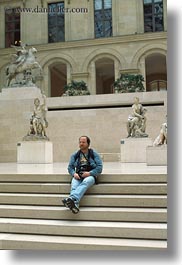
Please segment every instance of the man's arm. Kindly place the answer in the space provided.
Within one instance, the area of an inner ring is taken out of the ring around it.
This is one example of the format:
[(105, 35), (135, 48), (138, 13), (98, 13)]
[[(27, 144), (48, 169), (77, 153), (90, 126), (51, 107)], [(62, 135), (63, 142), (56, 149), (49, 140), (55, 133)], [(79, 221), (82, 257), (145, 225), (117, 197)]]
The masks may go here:
[(76, 173), (75, 168), (75, 157), (76, 153), (75, 153), (71, 156), (68, 166), (68, 171), (70, 175), (76, 179), (80, 179), (79, 175)]
[(103, 163), (99, 154), (95, 151), (93, 151), (94, 153), (94, 159), (96, 166), (95, 168), (90, 171), (90, 175), (95, 176), (97, 176), (101, 174), (102, 172), (103, 167)]

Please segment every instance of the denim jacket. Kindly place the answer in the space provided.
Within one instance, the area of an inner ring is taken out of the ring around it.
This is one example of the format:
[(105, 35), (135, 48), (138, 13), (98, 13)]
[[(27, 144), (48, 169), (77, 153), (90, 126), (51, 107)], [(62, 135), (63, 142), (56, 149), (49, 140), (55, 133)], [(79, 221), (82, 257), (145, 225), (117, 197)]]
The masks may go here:
[[(99, 154), (94, 150), (93, 151), (94, 160), (92, 157), (89, 157), (90, 167), (91, 165), (90, 175), (94, 177), (96, 181), (96, 179), (101, 173), (103, 168), (103, 164)], [(75, 160), (76, 155), (77, 151), (76, 152), (72, 154), (69, 162), (68, 169), (69, 174), (73, 177), (74, 173), (76, 173), (76, 168), (78, 167), (79, 161), (79, 157)]]

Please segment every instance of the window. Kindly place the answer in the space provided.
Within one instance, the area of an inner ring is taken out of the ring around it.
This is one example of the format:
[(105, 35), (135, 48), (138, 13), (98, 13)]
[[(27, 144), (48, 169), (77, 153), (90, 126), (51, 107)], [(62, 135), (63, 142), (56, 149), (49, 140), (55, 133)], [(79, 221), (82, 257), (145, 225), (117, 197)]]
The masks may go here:
[(163, 21), (163, 1), (161, 0), (144, 0), (144, 31), (147, 32), (157, 32), (162, 31), (164, 30)]
[(112, 36), (112, 1), (110, 0), (95, 0), (94, 3), (94, 7), (95, 25), (95, 37), (98, 38), (104, 37), (108, 37)]
[(61, 2), (57, 3), (52, 3), (48, 5), (48, 11), (49, 9), (48, 16), (48, 39), (49, 43), (64, 41), (65, 39), (64, 19), (64, 2)]
[(5, 47), (9, 47), (12, 45), (20, 46), (20, 12), (17, 11), (17, 7), (16, 9), (10, 8), (5, 11)]
[(167, 89), (167, 81), (163, 80), (155, 80), (149, 83), (149, 90), (152, 91), (166, 91)]

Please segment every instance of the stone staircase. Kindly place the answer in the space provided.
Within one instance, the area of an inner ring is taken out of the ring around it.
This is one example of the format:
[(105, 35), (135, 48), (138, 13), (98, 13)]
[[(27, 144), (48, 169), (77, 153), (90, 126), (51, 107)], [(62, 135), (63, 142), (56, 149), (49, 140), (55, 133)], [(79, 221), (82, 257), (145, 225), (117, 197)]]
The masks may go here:
[(70, 177), (66, 174), (0, 174), (0, 249), (70, 250), (130, 250), (167, 249), (167, 175), (155, 173), (137, 174), (102, 174), (99, 180), (99, 184), (92, 187), (84, 197), (81, 202), (80, 211), (76, 216), (62, 205), (61, 199), (68, 195), (70, 188)]

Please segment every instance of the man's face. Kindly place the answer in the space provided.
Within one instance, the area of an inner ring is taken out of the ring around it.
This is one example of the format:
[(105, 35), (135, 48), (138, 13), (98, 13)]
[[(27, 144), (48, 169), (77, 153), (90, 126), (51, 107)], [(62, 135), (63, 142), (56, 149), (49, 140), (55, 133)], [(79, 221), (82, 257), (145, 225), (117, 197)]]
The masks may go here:
[(79, 140), (79, 144), (80, 150), (84, 150), (88, 149), (88, 147), (87, 138), (85, 137), (81, 137)]

